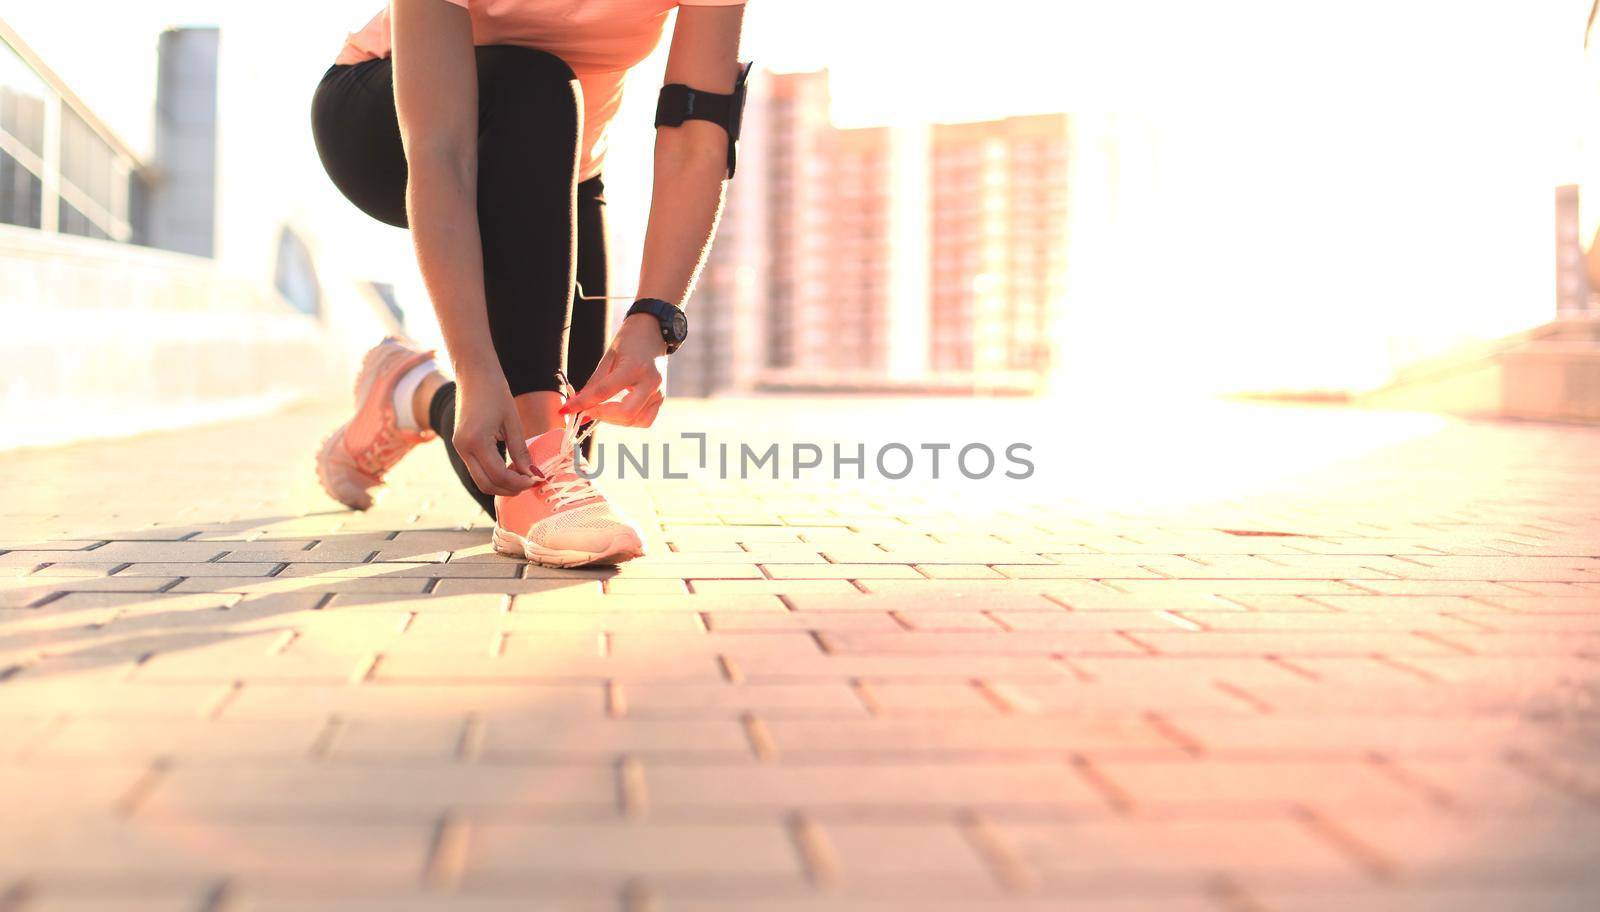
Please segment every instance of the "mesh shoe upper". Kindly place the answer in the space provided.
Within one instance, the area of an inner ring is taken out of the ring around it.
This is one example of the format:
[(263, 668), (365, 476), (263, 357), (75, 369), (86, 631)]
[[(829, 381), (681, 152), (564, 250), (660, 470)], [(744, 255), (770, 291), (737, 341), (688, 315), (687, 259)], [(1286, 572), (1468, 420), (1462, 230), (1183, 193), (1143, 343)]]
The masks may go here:
[(411, 449), (434, 436), (431, 431), (402, 429), (397, 422), (393, 401), (396, 384), (407, 372), (431, 359), (434, 352), (419, 349), (396, 337), (389, 337), (367, 353), (356, 386), (356, 414), (335, 432), (318, 455), (318, 476), (328, 493), (345, 505), (357, 509), (366, 509), (372, 505), (371, 489), (381, 484), (384, 475)]
[(637, 538), (638, 532), (613, 509), (596, 488), (576, 471), (575, 454), (578, 436), (571, 427), (550, 431), (526, 441), (532, 461), (542, 476), (529, 490), (513, 497), (496, 498), (497, 521), (500, 526), (541, 547), (554, 550), (598, 552), (609, 547), (625, 529)]

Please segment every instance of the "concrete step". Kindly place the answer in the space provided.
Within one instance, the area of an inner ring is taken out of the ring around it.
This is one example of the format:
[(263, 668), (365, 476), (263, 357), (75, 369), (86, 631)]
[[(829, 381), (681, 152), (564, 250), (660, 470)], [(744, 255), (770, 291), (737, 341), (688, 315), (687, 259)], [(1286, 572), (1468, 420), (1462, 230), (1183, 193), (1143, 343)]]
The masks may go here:
[(1355, 398), (1356, 403), (1374, 407), (1440, 411), (1471, 416), (1600, 422), (1600, 317), (1564, 318), (1518, 334), (1418, 364), (1399, 372), (1391, 383)]

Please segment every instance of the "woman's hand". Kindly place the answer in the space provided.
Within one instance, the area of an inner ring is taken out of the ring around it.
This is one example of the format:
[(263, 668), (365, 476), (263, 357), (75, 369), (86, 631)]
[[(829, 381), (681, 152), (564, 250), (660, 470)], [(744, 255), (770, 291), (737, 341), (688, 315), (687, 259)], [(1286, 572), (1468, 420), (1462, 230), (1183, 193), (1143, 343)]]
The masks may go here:
[[(503, 374), (497, 369), (462, 373), (457, 378), (457, 416), (452, 443), (480, 490), (489, 495), (514, 496), (533, 485), (534, 474), (519, 415)], [(498, 448), (497, 443), (504, 443), (512, 463), (508, 468)]]
[[(649, 427), (653, 422), (664, 400), (661, 388), (662, 376), (656, 360), (666, 355), (666, 344), (657, 318), (649, 314), (636, 314), (625, 319), (589, 381), (561, 410), (562, 415), (584, 412), (591, 419), (626, 426)], [(611, 398), (624, 391), (626, 395), (614, 403)]]

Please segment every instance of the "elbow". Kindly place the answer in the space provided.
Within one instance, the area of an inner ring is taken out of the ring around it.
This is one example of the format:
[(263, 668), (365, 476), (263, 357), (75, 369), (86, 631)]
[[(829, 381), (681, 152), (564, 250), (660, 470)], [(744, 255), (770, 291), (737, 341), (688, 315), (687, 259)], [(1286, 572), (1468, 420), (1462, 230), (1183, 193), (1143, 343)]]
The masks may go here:
[(422, 144), (409, 146), (407, 150), (407, 162), (410, 184), (418, 186), (446, 187), (470, 192), (475, 189), (477, 164), (475, 154), (470, 150), (451, 144)]
[(727, 168), (728, 144), (727, 134), (720, 126), (704, 123), (689, 123), (678, 128), (658, 129), (655, 150), (655, 164), (657, 171), (683, 175), (703, 172), (725, 176)]

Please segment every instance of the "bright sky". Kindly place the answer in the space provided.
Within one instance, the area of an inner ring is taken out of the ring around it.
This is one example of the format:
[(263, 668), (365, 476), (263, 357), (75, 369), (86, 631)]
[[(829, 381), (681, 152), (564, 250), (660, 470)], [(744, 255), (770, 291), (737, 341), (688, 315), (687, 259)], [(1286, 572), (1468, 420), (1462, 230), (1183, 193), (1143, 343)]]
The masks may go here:
[[(1576, 124), (1593, 115), (1594, 90), (1583, 81), (1580, 38), (1589, 0), (1536, 0), (1507, 7), (1446, 0), (1210, 0), (751, 0), (744, 56), (781, 71), (828, 65), (833, 73), (836, 120), (843, 124), (984, 118), (1032, 111), (1132, 112), (1081, 119), (1074, 176), (1072, 337), (1120, 364), (1129, 357), (1223, 375), (1197, 362), (1190, 339), (1213, 338), (1221, 348), (1198, 359), (1269, 371), (1303, 385), (1357, 381), (1408, 347), (1423, 351), (1463, 335), (1491, 334), (1539, 320), (1552, 309), (1550, 192), (1584, 171)], [(310, 91), (343, 39), (376, 11), (379, 0), (275, 0), (269, 3), (204, 0), (0, 0), (0, 11), (95, 109), (138, 148), (148, 147), (157, 35), (168, 24), (221, 24), (224, 36), (222, 205), (240, 214), (237, 231), (224, 224), (223, 257), (256, 256), (271, 246), (271, 218), (287, 215), (330, 226), (354, 272), (378, 276), (404, 269), (408, 250), (399, 232), (370, 225), (332, 191), (317, 168), (306, 121)], [(616, 127), (607, 175), (620, 290), (631, 288), (647, 203), (651, 109), (662, 60), (642, 64)]]

